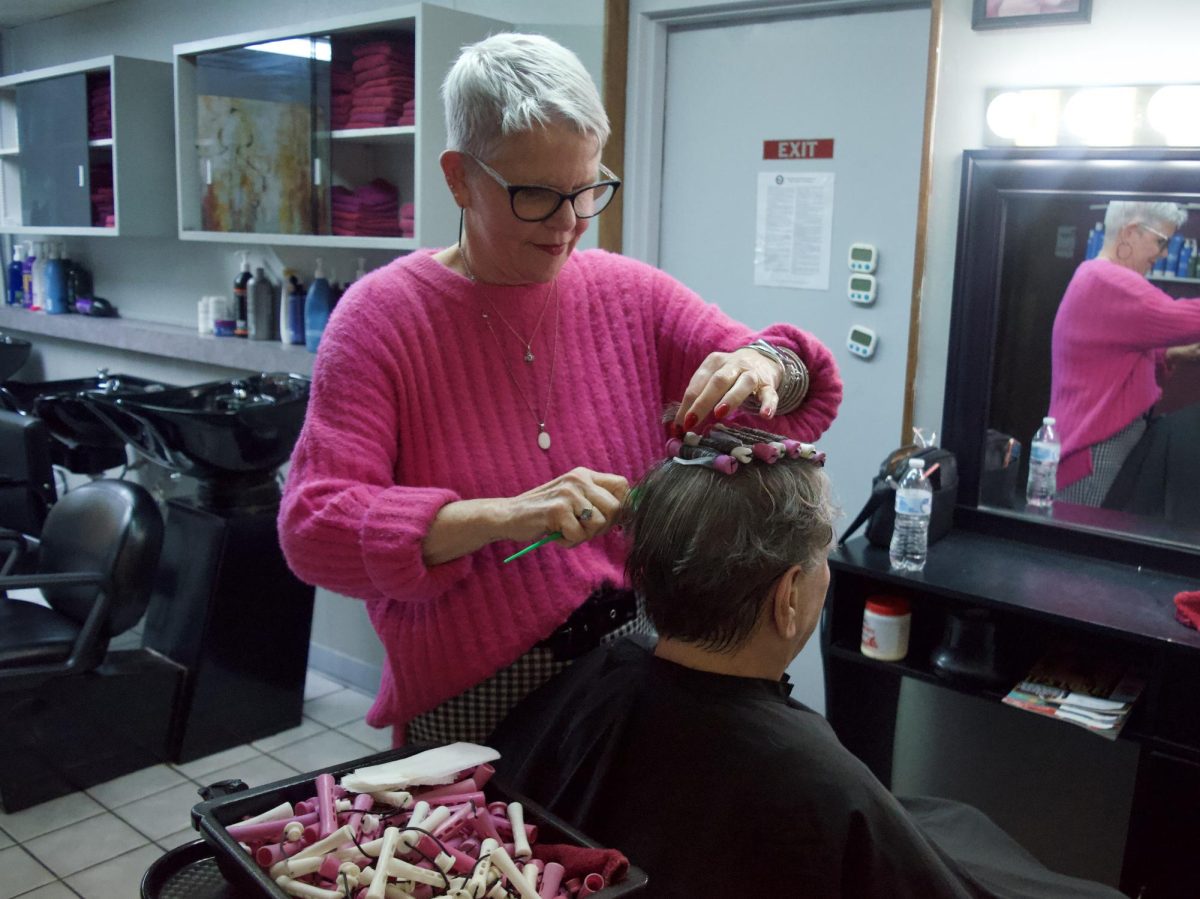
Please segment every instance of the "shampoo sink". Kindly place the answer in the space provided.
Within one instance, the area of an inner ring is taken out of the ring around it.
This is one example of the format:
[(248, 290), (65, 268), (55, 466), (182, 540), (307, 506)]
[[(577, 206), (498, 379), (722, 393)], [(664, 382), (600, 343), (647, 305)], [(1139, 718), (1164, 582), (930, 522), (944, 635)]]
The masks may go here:
[(94, 475), (126, 463), (124, 441), (94, 413), (86, 398), (94, 393), (110, 396), (156, 393), (170, 389), (174, 386), (133, 376), (110, 373), (102, 368), (95, 377), (29, 383), (10, 380), (4, 384), (8, 402), (17, 411), (36, 416), (44, 421), (52, 437), (51, 452), (54, 463), (75, 472)]
[(201, 502), (216, 507), (261, 503), (279, 497), (274, 472), (289, 456), (303, 424), (310, 384), (309, 379), (295, 374), (271, 373), (150, 393), (106, 395), (101, 393), (88, 394), (86, 400), (110, 428), (142, 454), (169, 469), (201, 480)]

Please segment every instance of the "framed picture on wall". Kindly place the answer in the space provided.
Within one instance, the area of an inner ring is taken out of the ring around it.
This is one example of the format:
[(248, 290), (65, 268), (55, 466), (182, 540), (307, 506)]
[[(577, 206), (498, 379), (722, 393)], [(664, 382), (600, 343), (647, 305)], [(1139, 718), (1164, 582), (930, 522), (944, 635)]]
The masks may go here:
[(974, 0), (972, 27), (976, 30), (1070, 23), (1086, 23), (1090, 21), (1092, 0)]

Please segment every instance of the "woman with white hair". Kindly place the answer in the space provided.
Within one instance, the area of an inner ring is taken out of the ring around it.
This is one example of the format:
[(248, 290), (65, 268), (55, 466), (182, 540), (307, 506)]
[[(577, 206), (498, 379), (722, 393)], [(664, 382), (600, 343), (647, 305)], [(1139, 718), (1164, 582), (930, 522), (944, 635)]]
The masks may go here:
[(1155, 376), (1159, 367), (1200, 354), (1200, 301), (1176, 300), (1156, 287), (1145, 276), (1188, 215), (1176, 203), (1116, 201), (1109, 203), (1105, 218), (1105, 240), (1097, 258), (1081, 263), (1068, 286), (1057, 312), (1052, 335), (1052, 373), (1050, 413), (1056, 420), (1062, 453), (1058, 471), (1058, 499), (1090, 506), (1101, 506), (1123, 464), (1147, 431), (1151, 412), (1162, 393)]
[[(294, 453), (279, 518), (280, 541), (292, 568), (304, 580), (363, 600), (387, 653), (383, 682), (367, 722), (393, 728), (394, 740), (481, 740), (521, 697), (600, 641), (646, 626), (624, 581), (622, 543), (609, 529), (629, 487), (659, 455), (665, 438), (660, 411), (669, 400), (684, 399), (669, 432), (746, 408), (800, 439), (814, 441), (832, 422), (843, 390), (831, 352), (795, 326), (779, 324), (754, 333), (655, 268), (607, 252), (574, 252), (591, 219), (607, 208), (621, 182), (599, 162), (610, 128), (596, 88), (574, 54), (543, 36), (502, 33), (465, 48), (443, 84), (449, 146), (440, 158), (446, 183), (463, 216), (459, 242), (445, 249), (412, 252), (357, 282), (341, 300), (320, 343), (306, 421)], [(547, 535), (558, 535), (553, 545), (505, 564), (516, 548)]]

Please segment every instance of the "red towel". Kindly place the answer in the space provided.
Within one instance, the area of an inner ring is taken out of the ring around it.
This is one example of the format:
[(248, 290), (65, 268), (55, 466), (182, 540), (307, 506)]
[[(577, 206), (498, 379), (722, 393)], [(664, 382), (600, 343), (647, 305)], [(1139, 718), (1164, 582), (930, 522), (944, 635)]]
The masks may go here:
[(1176, 618), (1181, 624), (1194, 629), (1200, 629), (1200, 591), (1184, 591), (1176, 594), (1174, 598), (1176, 609)]
[(628, 859), (616, 849), (595, 849), (564, 844), (539, 844), (533, 846), (534, 857), (546, 862), (556, 862), (564, 867), (563, 881), (599, 872), (604, 878), (606, 885), (619, 882), (625, 878), (629, 867)]

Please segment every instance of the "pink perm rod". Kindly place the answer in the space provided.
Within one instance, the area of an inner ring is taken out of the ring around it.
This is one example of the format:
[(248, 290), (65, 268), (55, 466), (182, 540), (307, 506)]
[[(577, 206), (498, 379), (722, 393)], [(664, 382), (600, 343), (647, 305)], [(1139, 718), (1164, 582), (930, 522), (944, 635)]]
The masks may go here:
[(327, 773), (317, 775), (315, 780), (319, 815), (319, 834), (322, 839), (337, 829), (337, 819), (333, 793), (335, 784), (333, 776)]
[(539, 899), (556, 899), (565, 869), (562, 865), (556, 862), (547, 862), (543, 871), (541, 886), (538, 892)]

